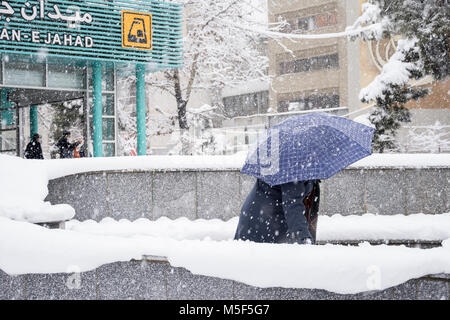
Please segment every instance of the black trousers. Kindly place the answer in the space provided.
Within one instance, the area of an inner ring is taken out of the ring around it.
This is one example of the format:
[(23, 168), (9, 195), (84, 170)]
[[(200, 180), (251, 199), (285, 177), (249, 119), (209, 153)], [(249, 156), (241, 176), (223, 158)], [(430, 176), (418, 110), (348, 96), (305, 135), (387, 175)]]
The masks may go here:
[(281, 243), (290, 242), (301, 242), (302, 239), (309, 238), (315, 243), (316, 235), (319, 197), (320, 197), (318, 181), (303, 181), (296, 183), (293, 182), (277, 186), (271, 186), (261, 180), (258, 179), (246, 199), (242, 207), (238, 225), (235, 236), (235, 240), (248, 240), (256, 242)]

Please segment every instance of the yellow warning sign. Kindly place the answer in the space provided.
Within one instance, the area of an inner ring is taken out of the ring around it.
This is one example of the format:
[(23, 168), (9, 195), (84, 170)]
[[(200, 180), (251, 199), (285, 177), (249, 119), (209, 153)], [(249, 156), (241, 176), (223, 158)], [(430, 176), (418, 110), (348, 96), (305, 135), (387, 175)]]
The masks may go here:
[(130, 11), (122, 11), (122, 47), (139, 49), (148, 50), (152, 50), (152, 15), (147, 13), (143, 13)]

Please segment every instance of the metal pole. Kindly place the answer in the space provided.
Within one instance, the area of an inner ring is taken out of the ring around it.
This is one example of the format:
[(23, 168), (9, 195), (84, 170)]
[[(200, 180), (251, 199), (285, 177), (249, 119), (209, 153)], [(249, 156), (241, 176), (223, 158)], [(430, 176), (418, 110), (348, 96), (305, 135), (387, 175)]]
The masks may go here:
[(3, 133), (1, 130), (3, 126), (3, 114), (5, 110), (4, 109), (6, 108), (7, 94), (5, 89), (1, 89), (0, 96), (0, 151), (3, 150), (3, 136), (2, 138)]
[(38, 133), (38, 106), (31, 106), (30, 109), (30, 138), (32, 138), (34, 134)]
[(21, 151), (22, 145), (22, 140), (21, 142), (22, 133), (21, 135), (22, 127), (22, 119), (20, 112), (21, 106), (18, 105), (20, 104), (16, 104), (16, 117), (15, 121), (16, 129), (16, 155), (19, 157), (21, 157), (22, 149)]
[(136, 108), (137, 130), (137, 153), (139, 156), (146, 155), (147, 151), (146, 140), (146, 96), (145, 73), (145, 66), (141, 64), (136, 64)]
[(93, 141), (94, 157), (103, 157), (103, 148), (102, 115), (102, 70), (100, 62), (94, 62), (92, 66), (93, 98)]

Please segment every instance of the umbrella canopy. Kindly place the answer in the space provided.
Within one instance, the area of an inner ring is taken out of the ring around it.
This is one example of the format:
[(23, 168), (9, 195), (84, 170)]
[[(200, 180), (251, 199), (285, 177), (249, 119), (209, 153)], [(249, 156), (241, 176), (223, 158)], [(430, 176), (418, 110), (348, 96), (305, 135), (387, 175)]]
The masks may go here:
[(321, 112), (294, 116), (267, 130), (250, 151), (245, 164), (240, 172), (259, 178), (272, 186), (290, 182), (320, 179), (327, 179), (354, 162), (370, 155), (374, 129), (346, 118), (329, 115)]

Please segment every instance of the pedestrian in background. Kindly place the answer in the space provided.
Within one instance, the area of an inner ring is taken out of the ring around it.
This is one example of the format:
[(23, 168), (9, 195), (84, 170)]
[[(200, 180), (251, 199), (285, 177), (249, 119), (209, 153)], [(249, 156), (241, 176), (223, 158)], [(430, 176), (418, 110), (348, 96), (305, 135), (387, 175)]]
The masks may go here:
[(33, 133), (32, 139), (27, 145), (24, 155), (26, 159), (44, 159), (42, 151), (41, 143), (40, 142), (40, 138), (39, 134), (35, 133), (34, 135)]
[(63, 136), (59, 139), (56, 145), (58, 147), (59, 153), (61, 159), (73, 158), (74, 156), (74, 152), (75, 148), (83, 142), (82, 138), (78, 139), (76, 142), (72, 143), (68, 142), (71, 136), (71, 132), (67, 130), (63, 130)]

